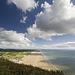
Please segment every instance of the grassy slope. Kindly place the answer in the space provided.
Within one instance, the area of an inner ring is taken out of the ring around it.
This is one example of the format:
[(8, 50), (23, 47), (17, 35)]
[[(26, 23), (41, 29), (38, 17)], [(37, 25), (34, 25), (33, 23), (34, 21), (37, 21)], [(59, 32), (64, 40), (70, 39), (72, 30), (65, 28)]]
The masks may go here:
[(2, 56), (7, 59), (9, 60), (10, 59), (15, 59), (20, 60), (25, 56), (23, 55), (28, 55), (32, 52), (28, 51), (26, 52), (0, 52), (0, 56)]
[(59, 71), (54, 72), (56, 71), (49, 71), (45, 70), (35, 67), (21, 64), (14, 63), (7, 60), (5, 60), (1, 58), (0, 59), (0, 75), (65, 75), (61, 72)]

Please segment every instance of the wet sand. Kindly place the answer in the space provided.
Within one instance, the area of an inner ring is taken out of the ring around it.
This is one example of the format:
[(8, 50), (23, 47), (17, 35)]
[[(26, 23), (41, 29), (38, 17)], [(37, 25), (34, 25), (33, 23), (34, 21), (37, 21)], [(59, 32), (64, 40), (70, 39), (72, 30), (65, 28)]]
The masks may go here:
[(22, 63), (21, 61), (20, 64), (31, 65), (35, 67), (37, 67), (48, 70), (56, 70), (55, 66), (54, 68), (52, 64), (48, 64), (45, 60), (44, 55), (43, 57), (40, 51), (34, 51), (36, 52), (32, 52), (30, 55), (26, 56), (22, 59)]

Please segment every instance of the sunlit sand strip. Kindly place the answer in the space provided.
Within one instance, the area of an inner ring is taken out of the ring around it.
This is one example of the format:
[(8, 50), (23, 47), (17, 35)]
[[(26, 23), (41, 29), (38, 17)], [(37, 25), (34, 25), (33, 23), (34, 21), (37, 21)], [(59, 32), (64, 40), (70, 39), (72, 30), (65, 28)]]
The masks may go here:
[(19, 64), (31, 65), (35, 67), (37, 67), (48, 70), (56, 70), (56, 68), (51, 65), (53, 64), (50, 64), (46, 63), (45, 59), (42, 55), (40, 51), (34, 51), (36, 52), (32, 52), (31, 55), (28, 56), (23, 58), (22, 62)]

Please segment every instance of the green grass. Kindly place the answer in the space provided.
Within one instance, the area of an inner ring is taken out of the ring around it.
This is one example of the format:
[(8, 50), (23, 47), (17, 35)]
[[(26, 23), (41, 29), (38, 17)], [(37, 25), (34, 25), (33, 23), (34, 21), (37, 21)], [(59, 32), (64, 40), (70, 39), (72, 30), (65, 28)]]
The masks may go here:
[(3, 56), (4, 58), (9, 60), (10, 59), (15, 59), (20, 60), (25, 56), (29, 55), (31, 52), (29, 51), (27, 52), (0, 52), (0, 56)]
[(4, 59), (0, 58), (0, 75), (66, 75), (61, 71), (48, 71), (43, 69), (37, 68), (39, 67), (34, 67), (30, 65), (26, 65), (14, 63)]

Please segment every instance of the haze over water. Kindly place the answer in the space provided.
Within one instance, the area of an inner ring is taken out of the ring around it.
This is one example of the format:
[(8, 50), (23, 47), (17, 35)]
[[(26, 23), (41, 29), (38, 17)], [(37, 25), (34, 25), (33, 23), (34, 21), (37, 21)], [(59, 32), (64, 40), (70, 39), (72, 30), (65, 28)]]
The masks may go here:
[(48, 61), (48, 63), (52, 63), (53, 65), (54, 66), (60, 70), (61, 70), (66, 73), (68, 74), (75, 75), (75, 50), (41, 50), (46, 57), (47, 57)]

